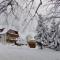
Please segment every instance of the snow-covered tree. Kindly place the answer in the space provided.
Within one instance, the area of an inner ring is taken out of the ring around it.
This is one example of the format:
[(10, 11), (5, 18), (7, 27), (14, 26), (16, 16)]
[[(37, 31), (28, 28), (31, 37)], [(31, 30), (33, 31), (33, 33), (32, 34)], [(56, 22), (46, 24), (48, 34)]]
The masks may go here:
[[(51, 27), (51, 29), (49, 33), (49, 39), (50, 37), (49, 44), (51, 47), (54, 46), (54, 48), (59, 46), (57, 45), (60, 44), (58, 41), (59, 39), (59, 32), (60, 34), (59, 29), (60, 22), (57, 23), (53, 20)], [(54, 43), (53, 44), (53, 45), (50, 44)]]
[(36, 32), (37, 30), (37, 35), (35, 37), (37, 41), (47, 41), (48, 39), (47, 40), (48, 29), (44, 22), (44, 18), (40, 15), (39, 14), (39, 18), (37, 27)]
[[(31, 21), (33, 21), (37, 14), (38, 17), (38, 10), (40, 6), (41, 4), (42, 6), (42, 0), (38, 0), (40, 1), (37, 7), (35, 7), (35, 0), (2, 0), (0, 3), (0, 15), (4, 15), (5, 19), (3, 23), (4, 24), (8, 26), (9, 28), (10, 25), (15, 27), (16, 29), (22, 31), (20, 32), (24, 32), (27, 28), (29, 25)], [(32, 12), (33, 12), (33, 13), (32, 14)], [(13, 19), (10, 19), (11, 18)], [(14, 23), (13, 24), (13, 22), (14, 22)], [(21, 27), (22, 27), (22, 28), (21, 29)]]

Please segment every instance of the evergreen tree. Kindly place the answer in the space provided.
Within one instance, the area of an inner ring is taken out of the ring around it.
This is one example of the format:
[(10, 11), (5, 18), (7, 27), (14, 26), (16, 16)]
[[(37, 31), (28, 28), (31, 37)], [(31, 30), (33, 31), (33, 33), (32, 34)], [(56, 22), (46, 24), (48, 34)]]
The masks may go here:
[(44, 41), (47, 40), (47, 33), (48, 29), (44, 22), (44, 20), (42, 16), (40, 14), (39, 16), (38, 25), (36, 31), (37, 31), (36, 40), (40, 42), (40, 41)]

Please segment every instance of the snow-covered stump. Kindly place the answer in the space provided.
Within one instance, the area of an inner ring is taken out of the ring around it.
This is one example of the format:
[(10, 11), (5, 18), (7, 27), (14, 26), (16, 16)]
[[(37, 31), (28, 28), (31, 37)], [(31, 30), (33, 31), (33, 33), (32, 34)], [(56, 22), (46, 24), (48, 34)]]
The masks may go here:
[(30, 48), (36, 48), (36, 41), (35, 40), (31, 40), (27, 42)]

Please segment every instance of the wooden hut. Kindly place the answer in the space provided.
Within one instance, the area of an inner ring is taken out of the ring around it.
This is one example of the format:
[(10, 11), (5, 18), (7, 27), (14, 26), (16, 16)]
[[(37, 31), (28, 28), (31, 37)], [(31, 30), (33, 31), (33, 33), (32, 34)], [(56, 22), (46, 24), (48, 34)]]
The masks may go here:
[(19, 36), (18, 31), (16, 31), (11, 29), (9, 30), (8, 30), (6, 34), (7, 34), (7, 42), (15, 43), (17, 40), (16, 40)]

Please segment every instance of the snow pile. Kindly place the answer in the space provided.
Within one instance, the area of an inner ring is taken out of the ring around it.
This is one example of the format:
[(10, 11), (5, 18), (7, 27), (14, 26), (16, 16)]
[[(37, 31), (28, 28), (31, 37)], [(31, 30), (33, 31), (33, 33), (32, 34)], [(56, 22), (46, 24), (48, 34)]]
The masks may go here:
[(18, 39), (17, 37), (17, 42), (15, 43), (23, 45), (27, 44), (27, 41), (20, 37)]

